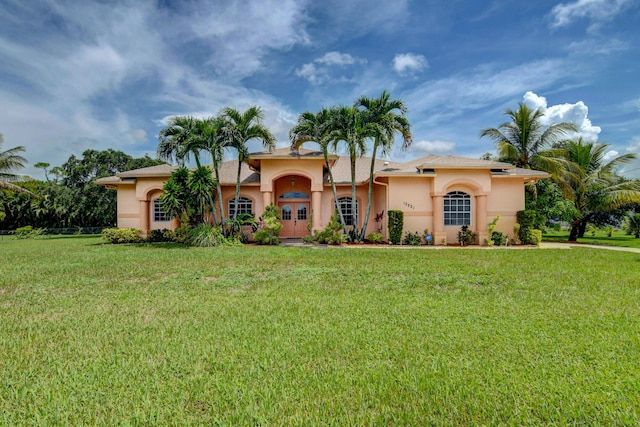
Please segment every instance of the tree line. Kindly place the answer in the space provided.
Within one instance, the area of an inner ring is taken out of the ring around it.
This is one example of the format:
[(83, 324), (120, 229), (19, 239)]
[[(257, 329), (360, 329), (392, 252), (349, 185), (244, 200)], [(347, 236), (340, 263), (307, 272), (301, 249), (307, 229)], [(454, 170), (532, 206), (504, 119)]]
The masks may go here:
[[(164, 187), (163, 205), (169, 214), (193, 225), (210, 221), (218, 228), (238, 219), (238, 205), (242, 164), (249, 160), (248, 142), (258, 140), (266, 150), (272, 151), (276, 144), (275, 137), (264, 124), (262, 110), (255, 105), (244, 111), (226, 107), (217, 116), (206, 118), (174, 116), (159, 133), (156, 160), (146, 156), (137, 160), (119, 151), (85, 151), (81, 160), (72, 155), (64, 165), (50, 169), (47, 163), (35, 164), (44, 169), (46, 180), (18, 182), (14, 171), (24, 166), (23, 146), (0, 152), (0, 228), (14, 228), (25, 225), (44, 227), (61, 226), (112, 226), (116, 220), (115, 193), (93, 183), (94, 179), (128, 170), (169, 162), (179, 166)], [(571, 122), (543, 126), (544, 113), (521, 102), (517, 110), (507, 110), (508, 120), (497, 127), (482, 130), (479, 137), (492, 139), (498, 155), (485, 157), (519, 166), (549, 172), (552, 176), (526, 188), (526, 207), (537, 212), (538, 226), (543, 226), (551, 219), (566, 221), (571, 225), (570, 240), (583, 237), (587, 224), (603, 225), (618, 224), (623, 217), (640, 204), (640, 183), (620, 176), (617, 169), (637, 157), (632, 153), (606, 159), (608, 145), (584, 141), (576, 137), (578, 129)], [(336, 217), (350, 241), (361, 241), (365, 238), (372, 202), (372, 186), (376, 157), (389, 153), (398, 135), (405, 150), (412, 144), (411, 125), (406, 116), (407, 108), (403, 101), (391, 99), (389, 92), (383, 91), (378, 98), (360, 97), (351, 106), (337, 106), (301, 113), (290, 131), (290, 148), (296, 151), (309, 142), (315, 143), (322, 152), (334, 198)], [(340, 150), (348, 152), (351, 179), (350, 218), (346, 218), (339, 204), (328, 153)], [(219, 171), (227, 151), (238, 160), (234, 204), (227, 219), (222, 202)], [(367, 202), (362, 227), (358, 228), (360, 213), (356, 206), (356, 160), (366, 154), (371, 156)], [(195, 168), (187, 169), (186, 163), (195, 161)], [(204, 157), (211, 165), (202, 165)]]

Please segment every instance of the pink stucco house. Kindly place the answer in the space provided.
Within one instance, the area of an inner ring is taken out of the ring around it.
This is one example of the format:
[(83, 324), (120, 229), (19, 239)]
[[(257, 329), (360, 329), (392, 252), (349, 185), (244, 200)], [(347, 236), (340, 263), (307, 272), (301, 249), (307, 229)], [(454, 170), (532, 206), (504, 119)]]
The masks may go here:
[[(432, 232), (436, 244), (455, 242), (458, 230), (465, 224), (478, 233), (479, 243), (488, 237), (487, 225), (495, 216), (501, 215), (496, 230), (511, 235), (516, 219), (516, 212), (525, 208), (524, 185), (549, 176), (544, 172), (518, 168), (505, 163), (452, 156), (429, 155), (403, 163), (377, 159), (373, 184), (373, 200), (367, 233), (379, 229), (388, 238), (386, 222), (388, 210), (402, 210), (404, 214), (404, 230), (422, 232), (426, 227)], [(311, 220), (311, 230), (321, 230), (329, 221), (333, 210), (334, 200), (321, 152), (303, 149), (293, 153), (288, 147), (270, 152), (259, 152), (251, 154), (249, 163), (242, 165), (241, 185), (239, 211), (260, 215), (270, 202), (280, 208), (283, 226), (281, 238), (298, 238), (309, 234), (307, 226)], [(121, 173), (117, 175), (97, 180), (98, 184), (117, 189), (117, 226), (139, 228), (146, 234), (153, 229), (174, 228), (178, 226), (177, 220), (169, 221), (161, 208), (158, 198), (162, 193), (162, 188), (175, 168), (169, 165), (161, 165)], [(350, 209), (351, 189), (349, 158), (331, 154), (332, 170), (341, 207), (347, 215)], [(356, 178), (357, 185), (358, 226), (362, 226), (367, 200), (370, 158), (358, 158)], [(233, 208), (237, 162), (233, 160), (224, 163), (220, 171), (223, 200), (227, 217)], [(376, 222), (376, 214), (385, 213), (381, 222)]]

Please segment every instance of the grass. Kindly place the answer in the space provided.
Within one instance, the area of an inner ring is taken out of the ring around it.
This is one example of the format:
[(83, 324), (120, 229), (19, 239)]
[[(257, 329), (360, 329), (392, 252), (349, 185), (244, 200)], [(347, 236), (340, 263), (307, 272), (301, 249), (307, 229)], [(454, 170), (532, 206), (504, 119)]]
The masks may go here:
[[(611, 237), (610, 238), (605, 230), (597, 229), (595, 233), (589, 232), (585, 233), (584, 238), (579, 238), (577, 243), (594, 244), (627, 247), (640, 248), (640, 239), (636, 238), (632, 235), (627, 235), (624, 230), (613, 230)], [(569, 231), (567, 230), (556, 231), (548, 229), (544, 231), (543, 240), (548, 241), (557, 241), (566, 242), (569, 237)]]
[(172, 245), (101, 245), (98, 238), (53, 238), (38, 240), (2, 240), (0, 248), (0, 425), (141, 425), (637, 425), (640, 421), (640, 311), (639, 254), (580, 248), (568, 250), (381, 249), (268, 247), (188, 248)]

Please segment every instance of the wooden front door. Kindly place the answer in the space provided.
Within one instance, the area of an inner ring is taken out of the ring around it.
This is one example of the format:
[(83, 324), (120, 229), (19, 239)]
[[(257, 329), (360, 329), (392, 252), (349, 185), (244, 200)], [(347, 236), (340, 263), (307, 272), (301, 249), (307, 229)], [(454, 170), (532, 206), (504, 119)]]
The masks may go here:
[(289, 200), (289, 201), (279, 203), (282, 224), (284, 225), (280, 235), (283, 238), (299, 238), (310, 234), (307, 228), (309, 222), (310, 204), (308, 201), (302, 202)]

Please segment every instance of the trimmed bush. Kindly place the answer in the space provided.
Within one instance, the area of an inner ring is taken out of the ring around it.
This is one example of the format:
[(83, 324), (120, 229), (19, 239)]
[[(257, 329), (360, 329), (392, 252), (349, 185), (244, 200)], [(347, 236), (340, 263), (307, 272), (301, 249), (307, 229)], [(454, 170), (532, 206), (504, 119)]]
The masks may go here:
[(403, 228), (404, 224), (404, 215), (403, 211), (397, 210), (389, 210), (388, 213), (389, 222), (388, 226), (389, 232), (389, 239), (392, 244), (400, 244), (402, 237)]
[(531, 229), (529, 232), (529, 242), (532, 244), (539, 245), (542, 240), (542, 230), (536, 229)]
[(367, 235), (365, 239), (369, 242), (379, 244), (377, 243), (382, 243), (384, 238), (382, 234), (378, 231), (374, 231)]
[(537, 212), (532, 210), (517, 211), (517, 221), (520, 226), (518, 233), (518, 238), (522, 244), (532, 244), (534, 243), (532, 239), (530, 231), (534, 229), (537, 217)]
[(273, 234), (266, 229), (260, 229), (254, 233), (253, 239), (257, 244), (262, 245), (277, 245), (281, 242), (278, 236)]
[(174, 233), (168, 229), (155, 229), (151, 230), (147, 240), (154, 243), (163, 242), (173, 242), (175, 239)]
[(283, 225), (280, 220), (280, 215), (279, 210), (275, 205), (271, 204), (264, 209), (263, 216), (263, 228), (255, 232), (253, 238), (256, 243), (263, 245), (276, 245), (280, 243), (279, 235), (283, 227)]
[(497, 231), (493, 231), (491, 234), (491, 240), (494, 245), (501, 246), (506, 244), (507, 240), (507, 236), (506, 236), (501, 232)]
[(137, 243), (141, 243), (145, 240), (141, 236), (141, 230), (137, 228), (108, 228), (103, 230), (102, 235), (103, 239), (108, 242), (114, 244)]
[(44, 229), (40, 228), (35, 229), (31, 226), (21, 227), (16, 229), (14, 233), (17, 239), (31, 239), (41, 235), (44, 233)]
[(474, 244), (476, 240), (477, 234), (470, 229), (467, 225), (463, 225), (457, 235), (458, 242), (462, 245), (469, 245)]
[(415, 246), (419, 246), (422, 242), (422, 237), (417, 233), (419, 232), (410, 233), (412, 232), (407, 231), (403, 240), (403, 244), (406, 245)]

